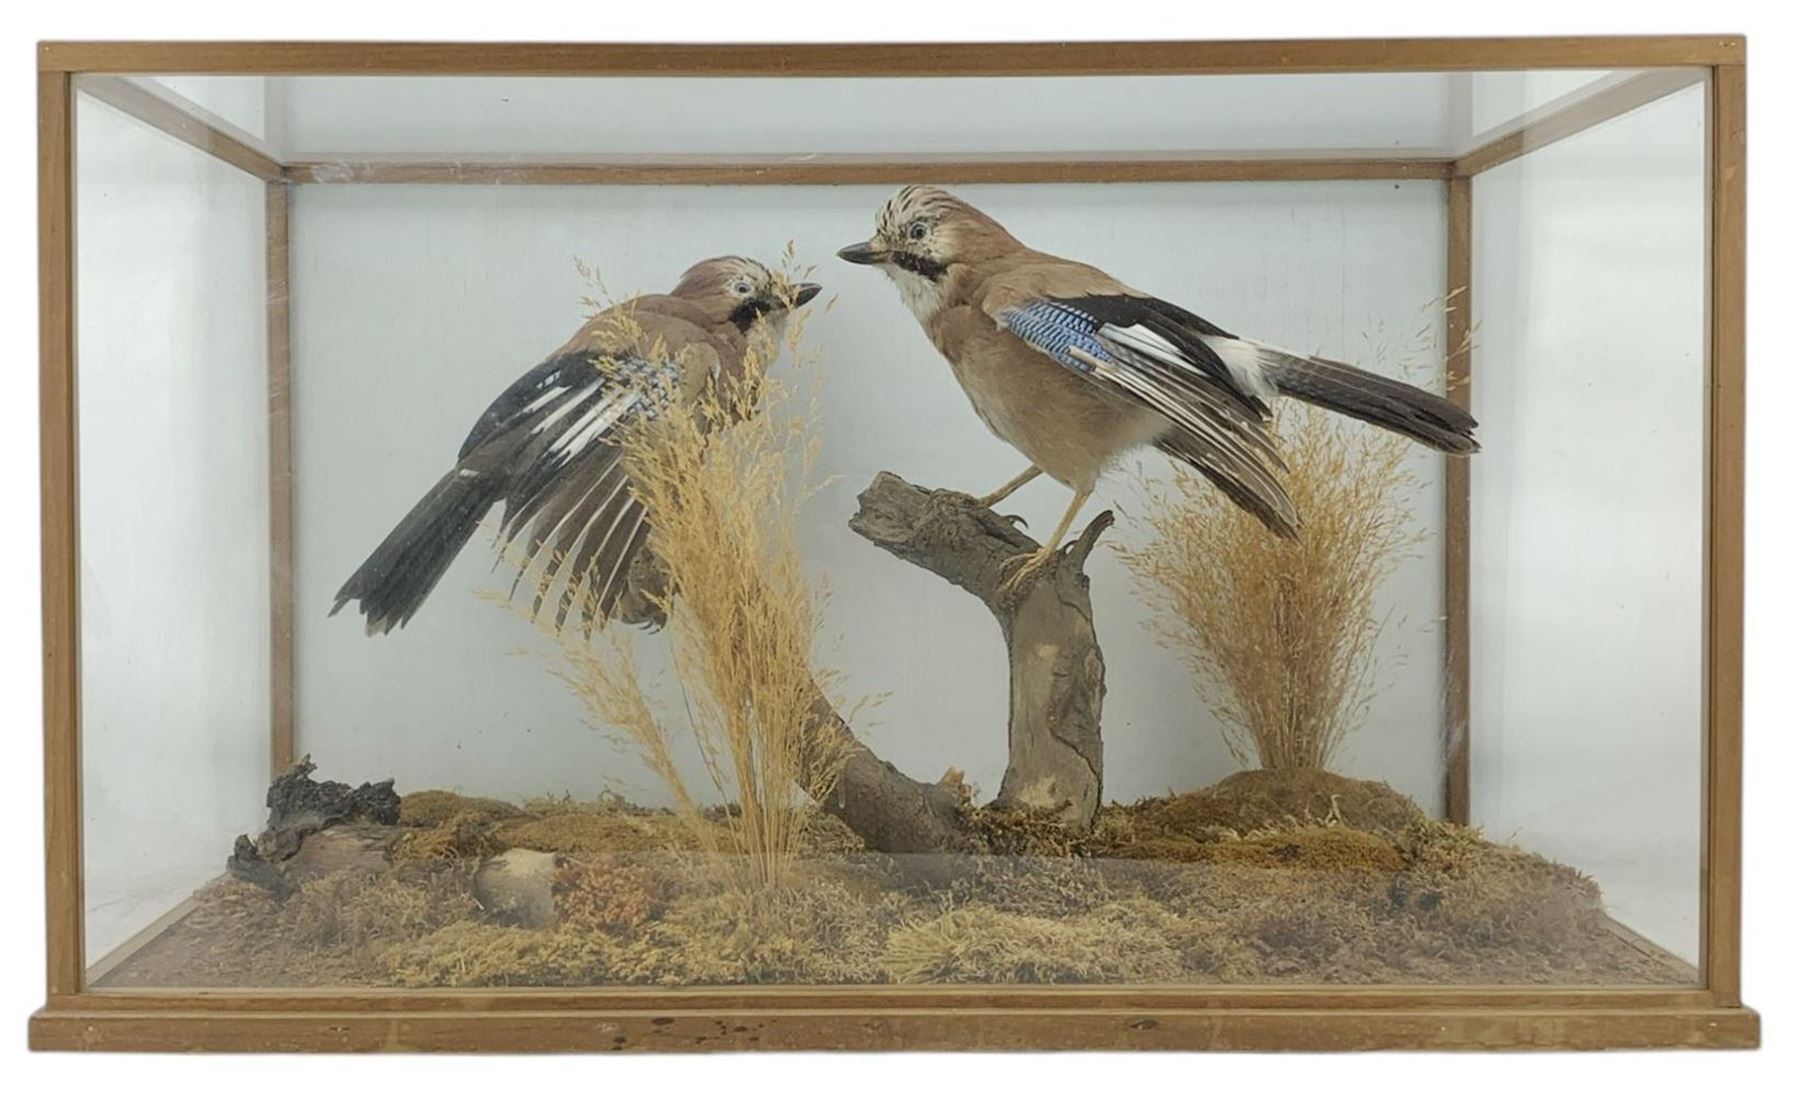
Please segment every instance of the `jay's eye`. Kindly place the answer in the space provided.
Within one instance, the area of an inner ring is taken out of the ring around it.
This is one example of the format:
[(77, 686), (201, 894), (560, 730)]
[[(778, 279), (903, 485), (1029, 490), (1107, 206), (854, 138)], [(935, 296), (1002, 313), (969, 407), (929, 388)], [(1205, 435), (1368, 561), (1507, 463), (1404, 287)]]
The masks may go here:
[(908, 227), (907, 234), (908, 239), (915, 241), (921, 241), (927, 236), (927, 227), (921, 222), (917, 222)]
[(751, 285), (746, 281), (740, 280), (732, 286), (732, 292), (739, 296), (748, 296), (751, 291)]

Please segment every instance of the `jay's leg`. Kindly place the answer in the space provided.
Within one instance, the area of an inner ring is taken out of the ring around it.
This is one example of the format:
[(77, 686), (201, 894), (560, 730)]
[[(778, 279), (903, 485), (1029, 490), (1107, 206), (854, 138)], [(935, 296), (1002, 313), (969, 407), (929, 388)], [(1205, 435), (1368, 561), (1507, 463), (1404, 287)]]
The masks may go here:
[(992, 493), (977, 499), (976, 503), (985, 508), (991, 508), (1039, 476), (1043, 472), (1038, 466), (1032, 465), (1023, 472), (1010, 480)]
[(1091, 490), (1078, 490), (1051, 536), (1037, 551), (1013, 560), (1019, 564), (1005, 582), (1004, 587), (1007, 591), (1015, 588), (1026, 577), (1050, 562), (1059, 551), (1062, 543), (1078, 514), (1091, 495)]

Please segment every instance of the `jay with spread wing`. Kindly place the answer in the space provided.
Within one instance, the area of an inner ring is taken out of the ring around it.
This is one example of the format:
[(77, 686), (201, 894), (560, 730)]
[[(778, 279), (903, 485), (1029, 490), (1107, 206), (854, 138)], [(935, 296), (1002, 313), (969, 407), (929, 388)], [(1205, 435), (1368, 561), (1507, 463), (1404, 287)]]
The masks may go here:
[(988, 215), (939, 188), (909, 185), (882, 207), (874, 237), (838, 252), (846, 262), (878, 266), (889, 276), (989, 428), (1032, 462), (1023, 473), (980, 501), (990, 507), (1044, 472), (1076, 493), (1053, 535), (1013, 579), (1050, 560), (1103, 472), (1126, 451), (1152, 445), (1196, 470), (1281, 537), (1295, 537), (1302, 521), (1280, 479), (1285, 469), (1269, 431), (1272, 402), (1288, 396), (1394, 431), (1449, 454), (1470, 454), (1478, 450), (1470, 414), (1439, 395), (1336, 361), (1293, 353), (1230, 333), (1187, 310), (1133, 289), (1094, 267), (1027, 248)]
[(722, 256), (693, 265), (669, 294), (641, 296), (614, 306), (592, 317), (568, 342), (510, 385), (481, 415), (457, 452), (456, 461), (339, 589), (331, 614), (356, 601), (370, 634), (385, 633), (410, 621), (494, 504), (501, 504), (500, 537), (523, 575), (534, 568), (539, 578), (534, 618), (550, 591), (560, 591), (553, 619), (559, 631), (579, 604), (578, 620), (588, 632), (609, 617), (626, 588), (629, 567), (650, 533), (621, 461), (620, 434), (678, 401), (695, 402), (722, 378), (741, 380), (754, 326), (784, 323), (790, 311), (814, 298), (819, 286), (792, 283), (752, 259)]

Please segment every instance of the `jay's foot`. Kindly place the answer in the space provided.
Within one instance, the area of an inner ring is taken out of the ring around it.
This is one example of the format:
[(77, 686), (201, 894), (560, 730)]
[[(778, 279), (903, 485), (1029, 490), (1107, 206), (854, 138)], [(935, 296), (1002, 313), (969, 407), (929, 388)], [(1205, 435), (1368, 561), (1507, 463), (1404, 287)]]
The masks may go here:
[(999, 589), (1004, 594), (1014, 594), (1026, 579), (1054, 561), (1060, 550), (1054, 545), (1047, 545), (1029, 554), (1019, 555), (1009, 559), (1003, 565), (1002, 569), (1005, 576)]

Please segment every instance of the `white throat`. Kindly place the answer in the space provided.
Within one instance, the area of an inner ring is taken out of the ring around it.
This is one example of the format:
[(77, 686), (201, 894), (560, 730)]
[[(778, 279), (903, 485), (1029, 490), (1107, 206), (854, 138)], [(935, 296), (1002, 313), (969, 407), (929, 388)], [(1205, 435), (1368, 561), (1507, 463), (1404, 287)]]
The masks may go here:
[(942, 289), (940, 284), (920, 274), (892, 264), (882, 264), (882, 269), (895, 282), (904, 303), (921, 323), (927, 322), (939, 309), (942, 298)]

